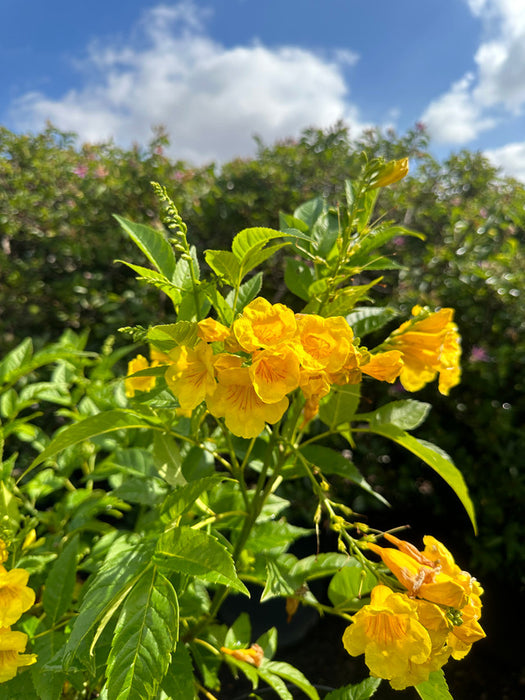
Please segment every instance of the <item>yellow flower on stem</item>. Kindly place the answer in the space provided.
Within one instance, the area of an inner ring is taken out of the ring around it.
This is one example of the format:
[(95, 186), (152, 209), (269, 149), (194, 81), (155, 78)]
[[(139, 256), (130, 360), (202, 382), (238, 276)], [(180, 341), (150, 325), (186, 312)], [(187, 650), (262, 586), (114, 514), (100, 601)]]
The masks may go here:
[(198, 322), (198, 337), (206, 342), (213, 342), (226, 340), (230, 334), (230, 329), (214, 319), (208, 317), (205, 319)]
[(410, 683), (411, 664), (424, 664), (430, 657), (432, 646), (428, 631), (418, 620), (416, 603), (405, 594), (393, 592), (388, 586), (378, 585), (372, 589), (370, 604), (363, 606), (353, 617), (353, 622), (344, 632), (343, 643), (348, 653), (354, 657), (365, 653), (365, 661), (372, 674), (377, 677), (390, 680), (395, 679), (399, 687), (407, 687)]
[(420, 306), (415, 306), (412, 310), (413, 319), (404, 323), (390, 335), (383, 345), (387, 348), (400, 351), (402, 355), (403, 365), (400, 374), (400, 381), (407, 391), (417, 391), (439, 374), (439, 391), (446, 396), (452, 387), (460, 381), (460, 338), (457, 327), (453, 322), (454, 309), (445, 308), (433, 313), (426, 312)]
[(242, 365), (242, 359), (235, 355), (216, 355), (215, 366), (218, 383), (213, 395), (207, 397), (207, 405), (211, 414), (217, 418), (224, 417), (227, 428), (235, 435), (245, 438), (252, 438), (258, 436), (264, 428), (266, 423), (274, 424), (280, 420), (287, 408), (289, 403), (286, 396), (274, 403), (266, 403), (259, 397), (254, 388), (248, 367)]
[(409, 159), (405, 157), (402, 159), (390, 161), (381, 168), (375, 178), (370, 183), (371, 188), (385, 187), (402, 179), (408, 174), (409, 168)]
[(323, 370), (331, 374), (337, 373), (343, 368), (353, 345), (353, 331), (343, 317), (333, 317), (325, 318), (312, 314), (296, 314), (297, 324), (301, 352), (300, 357), (302, 368), (313, 373)]
[(233, 324), (233, 330), (236, 339), (243, 350), (250, 353), (262, 348), (274, 347), (284, 342), (290, 341), (296, 333), (296, 323), (293, 311), (282, 304), (272, 304), (262, 297), (258, 297), (245, 307), (242, 314)]
[(298, 357), (291, 347), (283, 344), (274, 349), (267, 349), (255, 352), (249, 371), (253, 386), (258, 396), (266, 403), (274, 403), (281, 400), (285, 396), (295, 390), (299, 385), (300, 371)]
[(374, 355), (367, 354), (367, 362), (359, 366), (362, 372), (378, 380), (393, 383), (402, 370), (403, 364), (402, 353), (397, 350), (389, 350), (391, 351), (381, 352)]
[(9, 572), (2, 566), (0, 566), (0, 627), (8, 627), (16, 622), (21, 616), (26, 611), (34, 604), (35, 598), (35, 594), (33, 590), (26, 586), (29, 578), (29, 573), (23, 569), (13, 569)]
[[(156, 378), (155, 376), (148, 376), (132, 377), (128, 376), (125, 380), (125, 392), (127, 397), (133, 397), (137, 391), (149, 392), (155, 386)], [(149, 369), (150, 365), (147, 359), (143, 355), (138, 355), (128, 363), (127, 375), (131, 375), (142, 370)]]
[(178, 400), (182, 411), (191, 411), (216, 390), (213, 352), (211, 347), (202, 341), (199, 341), (194, 348), (179, 346), (170, 352), (170, 359), (172, 363), (168, 368), (165, 375), (166, 383)]
[(28, 666), (36, 662), (37, 658), (36, 654), (23, 654), (27, 643), (27, 634), (16, 631), (11, 631), (9, 627), (0, 628), (0, 683), (5, 682), (13, 678), (16, 674), (19, 667)]

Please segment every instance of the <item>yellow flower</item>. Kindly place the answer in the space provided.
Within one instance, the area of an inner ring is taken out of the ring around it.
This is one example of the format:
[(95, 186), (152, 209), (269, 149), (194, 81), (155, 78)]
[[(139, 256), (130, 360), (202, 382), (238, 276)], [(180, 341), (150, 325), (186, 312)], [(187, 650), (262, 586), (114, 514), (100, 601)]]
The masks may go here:
[(13, 569), (8, 572), (4, 567), (0, 565), (0, 627), (8, 627), (13, 624), (21, 617), (22, 613), (28, 610), (33, 604), (35, 600), (35, 594), (33, 590), (26, 586), (30, 574), (24, 569)]
[(241, 358), (231, 355), (217, 355), (215, 362), (215, 367), (217, 374), (218, 385), (213, 395), (207, 397), (207, 405), (210, 413), (216, 417), (224, 417), (227, 428), (235, 435), (246, 438), (256, 437), (261, 433), (267, 422), (273, 424), (280, 420), (287, 408), (289, 403), (286, 397), (274, 403), (265, 403), (257, 394), (251, 381), (249, 367), (243, 367)]
[(460, 338), (457, 327), (453, 322), (454, 309), (444, 308), (437, 312), (428, 313), (416, 305), (412, 310), (413, 319), (402, 324), (387, 340), (384, 344), (388, 348), (401, 351), (403, 363), (400, 373), (400, 380), (406, 390), (417, 391), (427, 383), (434, 380), (439, 373), (439, 391), (447, 396), (450, 389), (458, 383), (460, 378)]
[(292, 339), (296, 332), (296, 322), (292, 310), (282, 304), (271, 304), (264, 298), (258, 297), (245, 307), (241, 316), (233, 324), (233, 330), (236, 338), (242, 349), (250, 353), (262, 348), (273, 347)]
[(13, 678), (16, 675), (18, 667), (31, 665), (36, 662), (37, 658), (36, 654), (21, 654), (25, 649), (27, 642), (27, 634), (16, 631), (11, 631), (9, 627), (0, 628), (0, 683), (5, 682)]
[(256, 644), (252, 644), (250, 648), (246, 649), (236, 648), (238, 649), (232, 649), (225, 647), (221, 647), (220, 650), (223, 654), (229, 655), (237, 659), (245, 662), (258, 668), (261, 664), (264, 657), (264, 651), (260, 645)]
[(383, 166), (375, 178), (371, 181), (370, 186), (372, 188), (384, 187), (394, 183), (404, 178), (407, 174), (409, 170), (409, 158), (404, 158), (398, 160), (390, 161)]
[(386, 565), (394, 575), (406, 588), (410, 596), (421, 598), (440, 605), (461, 609), (466, 603), (468, 598), (463, 585), (452, 577), (442, 572), (439, 566), (428, 560), (415, 548), (411, 545), (391, 536), (387, 537), (401, 549), (384, 548), (370, 542), (367, 547), (380, 556)]
[(432, 646), (429, 634), (417, 618), (417, 604), (404, 594), (394, 592), (384, 585), (378, 585), (371, 591), (371, 602), (359, 610), (353, 617), (353, 622), (344, 632), (343, 643), (348, 653), (353, 656), (365, 653), (365, 661), (373, 676), (391, 680), (395, 679), (399, 687), (405, 687), (411, 683), (403, 684), (403, 679), (408, 677), (411, 672), (411, 664), (423, 664), (428, 660), (431, 653)]
[(361, 365), (361, 369), (363, 373), (381, 381), (386, 381), (392, 384), (400, 373), (403, 367), (402, 353), (397, 350), (389, 350), (391, 351), (382, 352), (375, 355), (368, 355), (368, 361)]
[(150, 354), (151, 366), (156, 366), (168, 364), (170, 363), (170, 359), (168, 354), (163, 352), (159, 350), (153, 346), (150, 346)]
[(0, 540), (0, 564), (2, 564), (7, 560), (8, 556), (8, 552), (6, 543), (1, 539)]
[(312, 314), (296, 314), (299, 340), (302, 351), (300, 356), (302, 367), (309, 372), (318, 372), (323, 370), (332, 374), (339, 372), (344, 366), (353, 345), (353, 332), (344, 317), (333, 317), (325, 318)]
[(207, 342), (225, 341), (230, 334), (230, 329), (214, 319), (210, 318), (207, 318), (198, 322), (198, 337)]
[(170, 351), (170, 359), (172, 363), (168, 368), (165, 375), (166, 383), (178, 400), (181, 408), (185, 411), (191, 411), (209, 396), (213, 394), (216, 388), (213, 351), (210, 346), (200, 340), (193, 349), (183, 345)]
[[(136, 390), (148, 392), (155, 386), (156, 378), (153, 376), (129, 377), (125, 379), (125, 392), (127, 397), (134, 397)], [(150, 367), (147, 359), (143, 355), (139, 355), (128, 363), (128, 367), (127, 374), (130, 375)]]
[(258, 396), (266, 403), (274, 403), (281, 400), (287, 394), (295, 390), (299, 385), (300, 370), (298, 356), (288, 345), (282, 345), (274, 349), (261, 350), (255, 353), (249, 371), (253, 386)]

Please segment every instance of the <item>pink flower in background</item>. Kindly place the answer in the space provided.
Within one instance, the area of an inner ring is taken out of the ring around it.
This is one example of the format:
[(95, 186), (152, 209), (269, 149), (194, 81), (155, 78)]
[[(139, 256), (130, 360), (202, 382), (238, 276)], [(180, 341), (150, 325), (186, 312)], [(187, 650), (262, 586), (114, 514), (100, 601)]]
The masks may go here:
[(490, 358), (486, 350), (479, 346), (473, 346), (471, 353), (469, 358), (471, 362), (489, 362)]
[(73, 173), (82, 178), (84, 178), (86, 175), (88, 171), (88, 167), (84, 165), (78, 165), (73, 169)]

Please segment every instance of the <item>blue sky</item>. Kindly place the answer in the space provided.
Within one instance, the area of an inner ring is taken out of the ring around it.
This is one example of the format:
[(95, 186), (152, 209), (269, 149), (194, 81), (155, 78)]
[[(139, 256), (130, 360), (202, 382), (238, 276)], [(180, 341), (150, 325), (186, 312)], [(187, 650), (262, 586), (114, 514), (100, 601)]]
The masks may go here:
[(355, 133), (369, 125), (391, 126), (401, 133), (419, 120), (427, 126), (437, 156), (463, 148), (483, 151), (506, 172), (525, 179), (525, 0), (143, 0), (74, 2), (62, 0), (0, 0), (0, 123), (15, 131), (40, 130), (48, 118), (59, 128), (76, 131), (82, 140), (99, 141), (114, 138), (118, 144), (147, 143), (153, 125), (164, 124), (171, 136), (170, 156), (201, 163), (254, 154), (254, 133), (267, 142), (298, 134), (307, 126), (326, 127), (343, 118)]

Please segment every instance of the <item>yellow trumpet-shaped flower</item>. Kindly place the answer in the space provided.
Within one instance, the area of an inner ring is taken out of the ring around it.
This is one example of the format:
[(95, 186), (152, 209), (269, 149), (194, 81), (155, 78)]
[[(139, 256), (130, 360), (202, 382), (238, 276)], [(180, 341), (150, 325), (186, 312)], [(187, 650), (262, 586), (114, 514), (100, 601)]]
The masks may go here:
[(18, 631), (11, 631), (9, 627), (0, 628), (0, 683), (5, 682), (13, 678), (16, 674), (19, 667), (31, 665), (36, 662), (37, 658), (36, 654), (26, 654), (20, 653), (25, 650), (28, 638), (26, 634)]
[(408, 174), (409, 168), (409, 158), (404, 158), (402, 159), (390, 161), (383, 166), (375, 178), (370, 184), (371, 188), (385, 187), (402, 179)]
[(303, 369), (312, 372), (325, 371), (332, 374), (339, 372), (344, 366), (352, 347), (353, 332), (344, 317), (333, 317), (325, 318), (312, 314), (298, 314), (296, 317), (301, 354), (300, 358)]
[(258, 668), (262, 663), (264, 656), (264, 651), (260, 645), (256, 644), (252, 644), (251, 647), (246, 649), (242, 648), (232, 649), (225, 647), (221, 647), (220, 651), (225, 654), (254, 666)]
[(191, 411), (207, 397), (213, 394), (216, 388), (213, 352), (210, 346), (200, 340), (193, 349), (186, 346), (179, 346), (170, 352), (171, 364), (165, 374), (166, 383), (178, 400), (181, 407), (184, 411)]
[(374, 676), (390, 680), (395, 679), (399, 686), (405, 687), (411, 683), (403, 684), (403, 679), (408, 678), (413, 664), (423, 664), (429, 659), (432, 648), (431, 640), (428, 632), (418, 619), (417, 612), (417, 604), (404, 594), (394, 592), (384, 585), (378, 585), (371, 591), (371, 602), (359, 610), (353, 617), (353, 622), (344, 632), (343, 643), (348, 653), (353, 656), (365, 653), (365, 662)]
[(401, 352), (403, 363), (399, 377), (404, 388), (409, 391), (417, 391), (439, 374), (439, 391), (446, 396), (452, 387), (458, 383), (460, 378), (460, 338), (457, 327), (453, 322), (454, 309), (444, 308), (431, 314), (416, 305), (412, 310), (413, 319), (404, 323), (395, 331), (390, 336), (384, 344), (387, 348)]
[(214, 319), (208, 317), (198, 322), (198, 337), (207, 342), (225, 341), (230, 334), (230, 329)]
[[(147, 376), (133, 377), (128, 376), (125, 380), (125, 392), (127, 397), (133, 397), (137, 390), (147, 392), (151, 391), (155, 385), (156, 380), (156, 376)], [(149, 369), (150, 365), (147, 359), (143, 355), (138, 355), (128, 363), (127, 375), (131, 375), (142, 370)]]
[(26, 585), (29, 578), (29, 573), (23, 569), (13, 569), (9, 572), (2, 566), (0, 566), (0, 627), (8, 627), (16, 622), (21, 616), (26, 611), (34, 604), (35, 598), (35, 594), (33, 590)]
[(258, 436), (264, 428), (266, 423), (273, 424), (280, 420), (287, 408), (289, 403), (285, 396), (275, 403), (265, 403), (258, 395), (251, 380), (249, 367), (242, 366), (242, 361), (240, 357), (229, 355), (217, 355), (215, 362), (218, 384), (213, 394), (207, 398), (207, 405), (210, 413), (216, 417), (224, 417), (227, 428), (235, 435), (246, 438), (252, 438)]
[(293, 338), (296, 332), (296, 323), (293, 311), (282, 304), (271, 304), (264, 298), (258, 297), (245, 307), (242, 314), (233, 324), (233, 329), (236, 339), (243, 350), (250, 353), (262, 348), (274, 347)]
[(255, 353), (249, 371), (253, 386), (258, 396), (266, 403), (274, 403), (281, 400), (287, 394), (293, 391), (299, 386), (300, 370), (297, 354), (288, 345), (281, 345), (274, 349), (266, 349)]
[(386, 381), (392, 384), (402, 371), (403, 365), (402, 353), (396, 349), (372, 355), (367, 354), (366, 358), (368, 361), (360, 365), (361, 371), (365, 374), (381, 381)]

